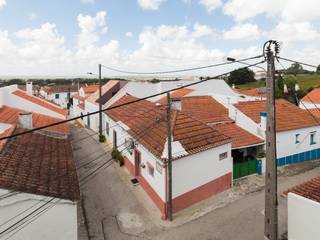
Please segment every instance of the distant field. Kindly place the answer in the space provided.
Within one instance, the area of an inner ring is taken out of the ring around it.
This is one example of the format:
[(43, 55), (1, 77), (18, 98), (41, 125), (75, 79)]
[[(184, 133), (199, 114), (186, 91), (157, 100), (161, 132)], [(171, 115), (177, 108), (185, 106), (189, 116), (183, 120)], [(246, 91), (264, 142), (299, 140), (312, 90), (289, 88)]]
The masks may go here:
[[(302, 90), (306, 91), (311, 87), (320, 87), (320, 74), (316, 74), (314, 75), (302, 75), (296, 76), (296, 78)], [(254, 82), (241, 85), (239, 85), (235, 86), (241, 89), (249, 89), (256, 88), (264, 86), (265, 83), (263, 82)]]

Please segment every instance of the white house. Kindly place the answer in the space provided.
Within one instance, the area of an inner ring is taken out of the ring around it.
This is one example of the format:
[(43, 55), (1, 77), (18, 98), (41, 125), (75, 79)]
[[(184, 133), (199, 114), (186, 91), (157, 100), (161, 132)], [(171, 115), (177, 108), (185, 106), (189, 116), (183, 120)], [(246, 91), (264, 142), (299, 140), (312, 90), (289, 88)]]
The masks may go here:
[[(320, 158), (320, 127), (317, 121), (309, 114), (305, 111), (283, 99), (278, 99), (276, 102), (276, 116), (277, 162), (278, 166), (295, 163), (303, 161), (316, 159)], [(266, 120), (266, 101), (251, 101), (247, 102), (241, 102), (229, 107), (229, 115), (236, 123), (236, 124), (245, 129), (254, 135), (265, 138)]]
[(55, 85), (42, 87), (39, 92), (41, 96), (47, 100), (57, 104), (61, 107), (65, 109), (67, 109), (69, 101), (73, 96), (74, 95), (78, 93), (78, 85), (74, 84), (71, 84), (67, 85)]
[[(66, 124), (62, 124), (39, 131), (0, 141), (0, 163), (1, 167), (0, 190), (0, 237), (4, 239), (14, 237), (14, 239), (55, 239), (76, 240), (78, 232), (77, 211), (77, 203), (80, 198), (79, 185), (72, 150), (71, 142), (69, 138), (69, 129)], [(0, 138), (9, 136), (13, 133), (20, 133), (28, 129), (45, 125), (61, 121), (61, 119), (51, 117), (47, 115), (29, 112), (28, 109), (20, 109), (9, 107), (4, 103), (0, 108)]]
[[(172, 165), (173, 181), (173, 212), (177, 212), (193, 204), (225, 190), (232, 186), (232, 172), (231, 139), (223, 134), (202, 122), (175, 109), (171, 114), (172, 134), (172, 147), (173, 161)], [(168, 173), (167, 162), (167, 142), (166, 113), (165, 108), (155, 103), (146, 100), (131, 104), (105, 112), (105, 123), (106, 135), (108, 140), (113, 143), (113, 147), (118, 149), (124, 157), (126, 167), (132, 176), (138, 180), (141, 186), (149, 196), (159, 210), (163, 219), (167, 218), (168, 185), (167, 182)], [(138, 98), (128, 95), (115, 102), (112, 107)]]
[(18, 89), (17, 85), (13, 85), (5, 87), (0, 88), (0, 107), (4, 105), (11, 107), (16, 108), (41, 114), (56, 118), (62, 119), (66, 119), (67, 112), (55, 104), (50, 102), (46, 100), (32, 95), (32, 83), (28, 83), (26, 92)]
[(320, 218), (320, 176), (300, 185), (289, 190), (288, 197), (288, 240), (310, 240), (317, 239), (320, 235), (320, 230), (319, 226)]

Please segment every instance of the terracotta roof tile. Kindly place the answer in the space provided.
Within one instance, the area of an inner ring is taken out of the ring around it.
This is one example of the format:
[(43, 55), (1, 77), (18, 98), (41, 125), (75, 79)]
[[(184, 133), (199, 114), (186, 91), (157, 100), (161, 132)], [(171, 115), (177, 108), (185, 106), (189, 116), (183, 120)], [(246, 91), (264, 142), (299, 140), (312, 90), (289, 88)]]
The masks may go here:
[(314, 178), (302, 184), (292, 188), (287, 191), (286, 193), (291, 192), (304, 197), (320, 203), (320, 176), (315, 178)]
[[(15, 125), (17, 125), (19, 120), (19, 113), (24, 112), (26, 111), (24, 110), (9, 107), (7, 106), (3, 106), (0, 110), (0, 123), (5, 123)], [(33, 121), (33, 126), (35, 127), (39, 127), (58, 122), (62, 121), (60, 120), (62, 119), (55, 118), (40, 114), (34, 113), (32, 113)], [(64, 134), (69, 134), (69, 128), (67, 124), (61, 124), (56, 126), (55, 126), (44, 129), (46, 131), (56, 132)]]
[[(161, 159), (167, 137), (166, 120), (166, 112), (164, 107), (155, 106), (157, 104), (144, 100), (139, 102), (107, 111), (107, 115), (115, 121), (120, 121), (127, 125), (130, 129), (127, 131), (142, 144), (152, 153)], [(188, 154), (191, 154), (231, 142), (230, 138), (224, 135), (207, 125), (177, 110), (173, 110), (171, 116), (173, 137), (173, 141), (179, 141)], [(113, 106), (138, 99), (131, 96), (125, 96), (112, 105)], [(183, 156), (182, 152), (179, 157)]]
[(91, 94), (95, 92), (99, 89), (99, 85), (86, 85), (88, 86), (84, 86), (82, 87), (86, 95), (87, 94)]
[(81, 109), (84, 110), (85, 108), (85, 104), (83, 103), (81, 103), (77, 106)]
[(224, 124), (220, 124), (211, 126), (215, 129), (232, 138), (232, 148), (237, 148), (250, 146), (264, 143), (264, 140), (250, 133), (238, 126), (234, 123), (228, 123)]
[(266, 97), (266, 92), (260, 88), (250, 89), (240, 89), (236, 88), (233, 90), (237, 93), (249, 96), (254, 96), (264, 98)]
[[(66, 199), (74, 201), (80, 198), (78, 179), (72, 153), (72, 147), (69, 139), (60, 139), (54, 138), (33, 132), (33, 133), (21, 135), (15, 138), (9, 139), (7, 143), (0, 154), (0, 188), (29, 193)], [(16, 132), (24, 131), (22, 128)]]
[(74, 85), (68, 84), (70, 85), (60, 85), (46, 86), (42, 88), (43, 90), (44, 91), (49, 94), (55, 93), (68, 92), (69, 92), (70, 89), (70, 92), (77, 92), (78, 90), (78, 85)]
[(228, 111), (228, 109), (226, 108), (210, 96), (194, 96), (192, 97), (185, 97), (181, 98), (181, 107), (182, 111), (190, 115), (191, 115), (197, 119), (202, 121), (206, 123), (229, 122), (233, 121), (229, 118)]
[[(113, 93), (117, 92), (120, 88), (120, 81), (116, 80), (111, 80), (109, 81), (103, 85), (101, 90), (102, 94), (102, 104), (105, 104), (113, 95)], [(87, 101), (92, 102), (90, 103), (98, 104), (99, 98), (99, 89), (96, 91), (87, 98)]]
[(312, 109), (305, 110), (306, 112), (306, 114), (310, 114), (310, 113), (315, 117), (319, 119), (318, 122), (320, 119), (320, 109), (319, 108), (316, 108)]
[(86, 100), (89, 96), (90, 95), (83, 96), (79, 96), (79, 94), (76, 94), (72, 96), (72, 97), (81, 101), (82, 101)]
[[(283, 99), (277, 99), (276, 102), (276, 131), (285, 131), (302, 128), (310, 127), (318, 125), (318, 124), (313, 117), (305, 112), (305, 111)], [(250, 101), (248, 102), (241, 102), (234, 105), (239, 110), (250, 118), (256, 123), (260, 123), (261, 119), (260, 116), (260, 112), (266, 112), (266, 101)]]
[[(183, 97), (189, 94), (195, 90), (187, 88), (183, 88), (181, 89), (180, 89), (170, 93), (171, 100), (179, 100)], [(167, 97), (165, 96), (161, 98), (158, 102), (162, 104), (162, 105), (166, 104), (167, 101)]]
[(314, 89), (305, 96), (303, 97), (301, 101), (307, 102), (320, 103), (320, 88), (316, 88)]
[[(0, 134), (0, 138), (6, 137), (12, 135), (12, 134), (16, 127), (16, 125), (13, 125), (1, 133)], [(0, 140), (0, 153), (1, 151), (7, 142), (9, 140), (7, 139), (3, 140)]]
[(19, 97), (31, 102), (48, 109), (62, 115), (66, 116), (67, 114), (68, 113), (64, 110), (56, 106), (55, 105), (43, 100), (43, 99), (33, 96), (28, 95), (26, 92), (19, 90), (17, 90), (13, 92), (13, 94)]

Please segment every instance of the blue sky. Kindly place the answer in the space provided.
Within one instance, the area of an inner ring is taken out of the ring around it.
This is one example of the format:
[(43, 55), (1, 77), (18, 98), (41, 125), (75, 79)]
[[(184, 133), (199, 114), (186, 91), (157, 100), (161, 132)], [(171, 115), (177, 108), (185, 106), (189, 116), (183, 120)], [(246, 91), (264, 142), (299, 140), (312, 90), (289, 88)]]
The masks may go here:
[[(274, 0), (164, 0), (59, 0), (52, 1), (34, 0), (0, 0), (0, 63), (0, 75), (79, 75), (84, 67), (89, 70), (101, 62), (111, 66), (130, 70), (136, 69), (149, 71), (183, 67), (222, 61), (227, 56), (238, 57), (246, 57), (261, 52), (262, 43), (271, 38), (275, 38), (283, 42), (283, 53), (299, 59), (316, 63), (315, 57), (320, 51), (318, 44), (320, 33), (319, 29), (320, 3), (316, 0), (305, 0), (303, 8), (298, 0), (284, 0), (279, 3)], [(21, 65), (18, 69), (14, 67), (15, 63)], [(208, 73), (214, 73), (221, 70), (215, 70)], [(203, 74), (201, 72), (191, 74)]]

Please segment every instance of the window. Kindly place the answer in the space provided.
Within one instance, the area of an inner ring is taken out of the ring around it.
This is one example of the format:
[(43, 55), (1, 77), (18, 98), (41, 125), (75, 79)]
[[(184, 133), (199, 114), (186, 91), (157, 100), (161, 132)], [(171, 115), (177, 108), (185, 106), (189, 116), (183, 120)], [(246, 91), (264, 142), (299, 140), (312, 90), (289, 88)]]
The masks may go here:
[(311, 132), (310, 135), (310, 143), (311, 145), (316, 144), (315, 138), (316, 136), (316, 132)]
[(59, 99), (59, 94), (55, 94), (55, 99)]
[(222, 160), (227, 158), (228, 157), (228, 153), (226, 152), (222, 153), (219, 155), (219, 160)]
[(106, 135), (109, 135), (109, 124), (110, 123), (106, 122)]
[(150, 176), (154, 177), (154, 166), (148, 162), (147, 161), (148, 172)]
[(296, 144), (300, 143), (300, 142), (299, 138), (300, 134), (296, 134), (295, 137), (295, 142)]

